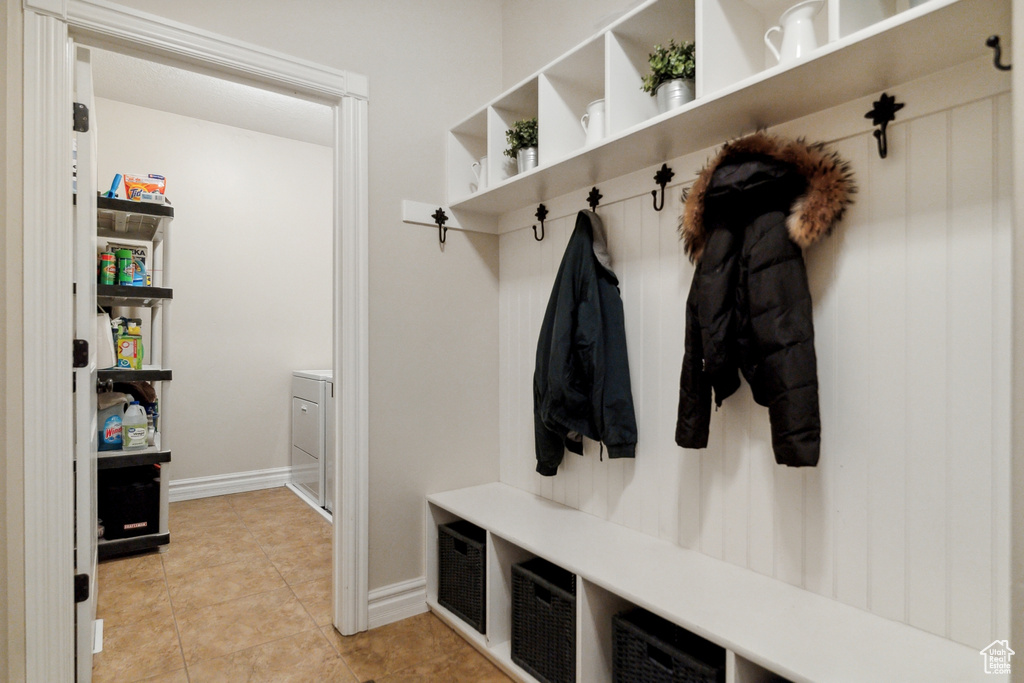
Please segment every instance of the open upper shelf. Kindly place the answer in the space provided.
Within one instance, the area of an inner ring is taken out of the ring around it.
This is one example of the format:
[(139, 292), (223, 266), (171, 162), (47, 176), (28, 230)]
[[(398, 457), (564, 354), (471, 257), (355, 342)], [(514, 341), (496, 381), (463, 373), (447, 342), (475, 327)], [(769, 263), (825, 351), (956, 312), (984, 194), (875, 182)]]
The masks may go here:
[(100, 237), (111, 238), (125, 238), (149, 241), (160, 241), (166, 220), (173, 219), (174, 213), (172, 206), (98, 196), (97, 201), (97, 233)]
[[(888, 16), (857, 30), (850, 30), (849, 12), (840, 14), (839, 35), (819, 47), (810, 57), (790, 65), (771, 66), (737, 78), (743, 71), (731, 70), (724, 79), (707, 63), (698, 74), (698, 99), (673, 111), (648, 118), (618, 131), (613, 128), (600, 144), (578, 148), (559, 159), (541, 158), (540, 167), (508, 178), (492, 172), (488, 187), (471, 194), (463, 167), (484, 148), (480, 140), (486, 134), (492, 171), (496, 139), (504, 134), (489, 123), (479, 111), (449, 133), (449, 205), (454, 211), (494, 216), (655, 165), (753, 131), (802, 117), (991, 54), (984, 41), (990, 34), (1010, 34), (1010, 2), (1006, 0), (930, 0), (915, 8)], [(644, 12), (652, 12), (667, 0), (656, 0), (607, 30), (608, 45), (624, 42), (625, 28), (638, 23)], [(560, 60), (525, 82), (529, 85), (549, 72), (559, 72)], [(484, 110), (497, 109), (512, 96), (506, 92)], [(832, 0), (828, 8), (852, 7), (850, 0)], [(700, 83), (701, 72), (708, 84), (714, 80), (719, 87), (711, 91)], [(748, 8), (766, 4), (750, 1), (731, 4)], [(696, 27), (699, 51), (702, 32), (714, 27)], [(683, 40), (690, 28), (679, 28)], [(563, 59), (576, 59), (577, 49)], [(540, 129), (544, 130), (542, 101)], [(475, 142), (462, 145), (463, 138)], [(615, 105), (609, 100), (610, 115)]]

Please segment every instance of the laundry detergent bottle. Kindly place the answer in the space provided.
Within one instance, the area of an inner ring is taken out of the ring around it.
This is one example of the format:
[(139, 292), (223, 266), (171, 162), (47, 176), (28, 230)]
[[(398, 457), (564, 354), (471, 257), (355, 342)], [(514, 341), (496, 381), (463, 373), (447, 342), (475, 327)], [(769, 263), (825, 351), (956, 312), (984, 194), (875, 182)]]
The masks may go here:
[(148, 444), (148, 422), (146, 413), (138, 401), (133, 401), (127, 408), (122, 419), (122, 431), (123, 449), (129, 450), (146, 448)]

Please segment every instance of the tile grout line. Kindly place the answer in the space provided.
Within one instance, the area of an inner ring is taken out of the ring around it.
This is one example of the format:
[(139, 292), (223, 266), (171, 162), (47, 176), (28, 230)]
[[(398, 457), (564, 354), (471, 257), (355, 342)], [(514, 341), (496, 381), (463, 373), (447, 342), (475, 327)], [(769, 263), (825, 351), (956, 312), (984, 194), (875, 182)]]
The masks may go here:
[(164, 587), (168, 597), (168, 602), (171, 609), (171, 614), (176, 636), (178, 640), (179, 652), (184, 668), (186, 680), (191, 683), (191, 676), (188, 669), (188, 663), (184, 655), (184, 649), (177, 617), (177, 612), (170, 594), (166, 567), (163, 561), (163, 554), (161, 551), (160, 556), (161, 571), (163, 575)]

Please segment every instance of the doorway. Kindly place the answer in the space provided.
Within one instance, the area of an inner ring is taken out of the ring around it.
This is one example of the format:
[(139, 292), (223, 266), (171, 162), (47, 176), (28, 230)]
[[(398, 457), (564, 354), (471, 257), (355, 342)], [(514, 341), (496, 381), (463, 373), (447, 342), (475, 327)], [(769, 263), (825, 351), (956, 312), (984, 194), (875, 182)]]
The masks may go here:
[[(71, 134), (65, 113), (70, 105), (69, 50), (78, 44), (174, 60), (195, 69), (302, 96), (331, 107), (333, 131), (333, 364), (338, 381), (337, 422), (339, 428), (333, 561), (334, 624), (344, 635), (365, 630), (367, 619), (367, 436), (367, 276), (367, 239), (366, 80), (359, 76), (316, 65), (114, 5), (99, 6), (82, 0), (68, 0), (57, 17), (52, 12), (52, 3), (27, 1), (25, 13), (25, 94), (25, 251), (61, 244), (50, 264), (57, 272), (71, 274), (70, 210), (65, 192)], [(44, 349), (38, 363), (25, 368), (25, 410), (52, 417), (55, 436), (25, 446), (25, 461), (38, 463), (26, 475), (26, 599), (31, 605), (37, 596), (53, 596), (40, 604), (60, 603), (71, 595), (65, 569), (72, 564), (73, 549), (69, 536), (74, 504), (67, 485), (68, 448), (57, 427), (71, 426), (68, 378), (70, 362), (54, 343), (54, 352)], [(29, 678), (43, 680), (69, 680), (74, 658), (70, 633), (73, 621), (66, 607), (40, 610), (31, 618), (26, 639)], [(58, 340), (66, 336), (71, 315), (71, 283), (62, 286), (59, 276), (52, 286), (25, 291), (26, 325), (42, 338)]]

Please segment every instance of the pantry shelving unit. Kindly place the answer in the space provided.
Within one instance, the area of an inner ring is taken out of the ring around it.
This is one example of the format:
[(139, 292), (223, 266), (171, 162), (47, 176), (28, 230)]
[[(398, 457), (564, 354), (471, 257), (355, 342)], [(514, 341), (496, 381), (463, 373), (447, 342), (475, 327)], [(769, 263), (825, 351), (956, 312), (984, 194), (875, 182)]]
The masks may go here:
[[(581, 205), (588, 189), (718, 145), (726, 140), (828, 110), (929, 76), (935, 77), (993, 55), (984, 42), (989, 35), (1010, 36), (1010, 0), (929, 0), (911, 8), (907, 0), (829, 0), (815, 20), (819, 48), (795, 64), (777, 65), (764, 45), (763, 34), (795, 0), (649, 0), (454, 125), (447, 134), (446, 206), (461, 229), (500, 234), (524, 228), (520, 218), (539, 204), (578, 191)], [(762, 683), (782, 676), (793, 681), (987, 681), (977, 649), (631, 529), (501, 482), (426, 496), (425, 562), (428, 607), (513, 678), (530, 683), (536, 680), (512, 661), (510, 653), (511, 565), (540, 556), (577, 575), (577, 682), (604, 683), (612, 680), (612, 614), (638, 605), (727, 649), (726, 680), (730, 683)], [(486, 530), (486, 629), (483, 635), (438, 603), (437, 526), (462, 519)], [(654, 99), (639, 89), (652, 46), (672, 40), (695, 40), (697, 53), (696, 100), (671, 112), (658, 114)], [(539, 120), (539, 165), (519, 175), (503, 154), (506, 130), (514, 120), (533, 115)], [(579, 119), (590, 101), (605, 98), (606, 137), (588, 147)], [(486, 156), (488, 183), (479, 188), (471, 165)], [(430, 224), (416, 216), (426, 208), (409, 206), (406, 222)]]
[(169, 353), (170, 305), (174, 295), (169, 285), (169, 227), (174, 215), (173, 207), (113, 198), (97, 197), (97, 236), (101, 238), (147, 242), (151, 244), (149, 264), (152, 285), (141, 287), (114, 285), (96, 285), (96, 304), (105, 307), (117, 306), (145, 308), (150, 311), (150, 342), (146, 350), (147, 364), (140, 370), (113, 368), (97, 370), (97, 380), (106, 386), (116, 382), (148, 381), (156, 383), (160, 406), (159, 427), (154, 446), (134, 451), (102, 451), (97, 454), (97, 469), (101, 471), (132, 467), (159, 465), (159, 526), (153, 533), (118, 539), (99, 539), (97, 556), (102, 559), (153, 549), (171, 542), (168, 527), (169, 479), (166, 467), (171, 461), (171, 451), (166, 436), (171, 374)]
[[(768, 683), (775, 674), (796, 682), (817, 681), (985, 681), (985, 675), (972, 648), (837, 602), (758, 573), (738, 567), (498, 482), (427, 496), (427, 597), (429, 608), (511, 676), (528, 683), (536, 680), (510, 660), (511, 565), (539, 556), (577, 575), (577, 682), (606, 683), (612, 681), (612, 615), (634, 606), (642, 607), (727, 649), (726, 681), (730, 683)], [(437, 603), (437, 526), (464, 519), (486, 530), (486, 636)]]
[[(1009, 1), (1004, 0), (932, 0), (897, 13), (898, 0), (829, 0), (817, 19), (819, 48), (803, 60), (778, 66), (763, 44), (763, 34), (793, 0), (738, 0), (726, 4), (714, 0), (651, 0), (453, 126), (447, 137), (447, 201), (467, 230), (497, 233), (523, 226), (499, 226), (497, 216), (718, 144), (724, 140), (804, 116), (991, 54), (984, 42), (988, 35), (1010, 33)], [(696, 100), (670, 112), (658, 115), (654, 99), (639, 89), (652, 45), (670, 40), (695, 40), (697, 48)], [(539, 116), (539, 165), (534, 169), (515, 176), (513, 163), (504, 156), (506, 130), (516, 118)], [(587, 147), (579, 120), (589, 100), (606, 98), (607, 136), (599, 143)], [(470, 165), (486, 154), (489, 183), (478, 189)]]

